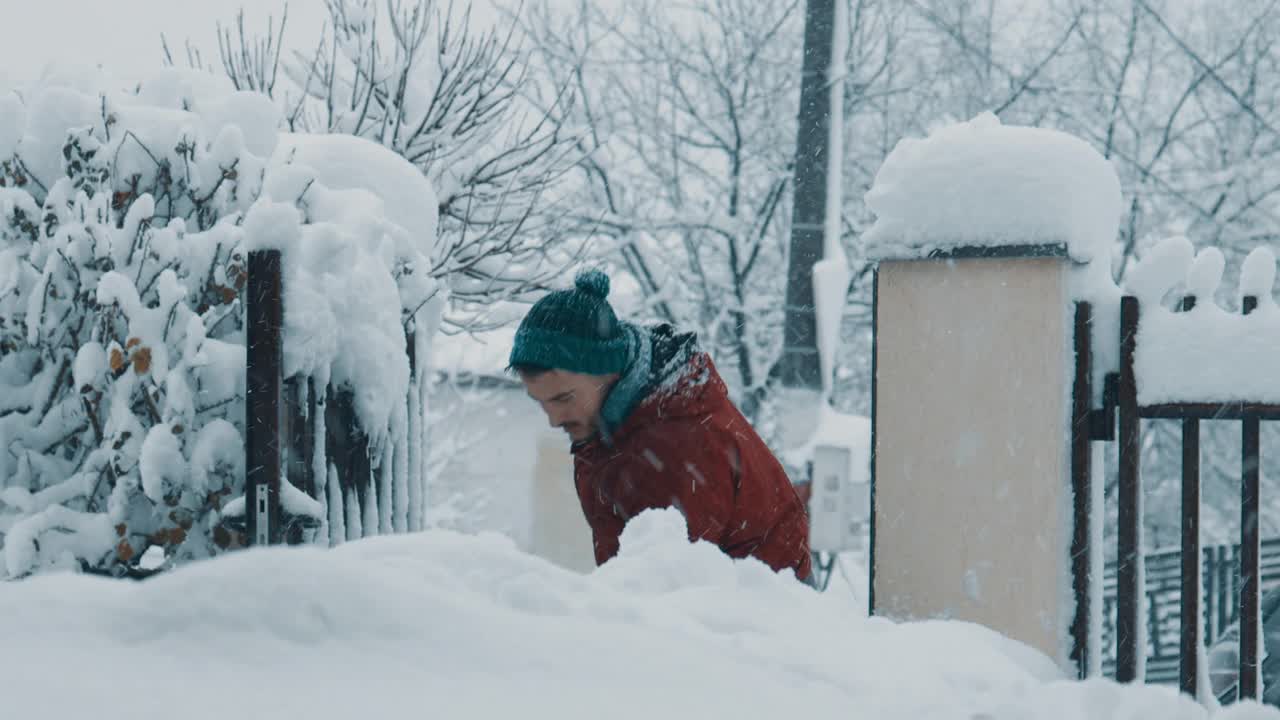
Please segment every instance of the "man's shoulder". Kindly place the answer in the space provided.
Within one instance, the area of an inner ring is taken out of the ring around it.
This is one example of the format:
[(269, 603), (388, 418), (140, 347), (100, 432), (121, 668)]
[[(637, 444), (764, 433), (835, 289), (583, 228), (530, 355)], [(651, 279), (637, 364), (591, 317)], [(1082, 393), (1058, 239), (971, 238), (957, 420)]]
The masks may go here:
[(649, 422), (635, 428), (617, 441), (616, 449), (621, 456), (632, 458), (656, 455), (661, 458), (681, 458), (686, 459), (721, 452), (732, 446), (736, 446), (755, 432), (743, 421), (737, 422), (731, 417), (717, 412), (703, 416), (681, 415), (658, 417)]

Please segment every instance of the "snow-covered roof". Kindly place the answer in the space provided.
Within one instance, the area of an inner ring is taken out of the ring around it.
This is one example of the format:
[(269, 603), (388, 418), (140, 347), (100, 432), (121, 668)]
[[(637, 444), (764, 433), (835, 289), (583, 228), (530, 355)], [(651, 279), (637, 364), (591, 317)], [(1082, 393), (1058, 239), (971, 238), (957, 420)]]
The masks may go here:
[(985, 113), (967, 121), (938, 128), (926, 138), (902, 138), (879, 171), (865, 201), (878, 218), (865, 237), (868, 255), (875, 259), (907, 259), (960, 250), (1023, 247), (1050, 254), (1058, 248), (1079, 262), (1106, 257), (1117, 235), (1121, 209), (1121, 187), (1113, 166), (1085, 141), (1065, 133), (1049, 129), (1003, 125), (994, 114)]

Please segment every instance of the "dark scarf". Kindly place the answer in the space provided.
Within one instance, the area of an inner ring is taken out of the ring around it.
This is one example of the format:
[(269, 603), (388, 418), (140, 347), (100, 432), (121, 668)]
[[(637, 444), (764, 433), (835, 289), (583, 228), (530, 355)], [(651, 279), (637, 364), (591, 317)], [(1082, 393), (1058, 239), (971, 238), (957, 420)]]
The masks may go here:
[(627, 341), (628, 362), (623, 374), (610, 391), (600, 411), (601, 420), (600, 427), (601, 438), (607, 444), (611, 444), (611, 437), (645, 396), (649, 388), (652, 363), (652, 344), (648, 331), (629, 323), (624, 323), (623, 328)]
[(685, 370), (690, 358), (696, 350), (696, 336), (692, 333), (677, 334), (673, 327), (666, 324), (645, 328), (626, 323), (622, 326), (627, 337), (628, 363), (621, 377), (611, 390), (601, 409), (600, 437), (605, 444), (612, 444), (612, 437), (631, 413), (647, 396)]

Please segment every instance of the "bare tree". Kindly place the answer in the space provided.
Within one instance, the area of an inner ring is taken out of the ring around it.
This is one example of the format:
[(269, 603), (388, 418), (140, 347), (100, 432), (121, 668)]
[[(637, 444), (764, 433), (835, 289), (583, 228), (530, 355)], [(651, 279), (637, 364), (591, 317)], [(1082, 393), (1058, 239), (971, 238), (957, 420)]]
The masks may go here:
[[(521, 300), (554, 284), (584, 250), (565, 239), (562, 183), (581, 159), (579, 138), (566, 123), (574, 109), (572, 89), (562, 86), (542, 95), (538, 104), (525, 99), (534, 89), (512, 30), (477, 30), (469, 10), (431, 0), (326, 0), (330, 17), (313, 53), (282, 53), (287, 16), (260, 37), (245, 30), (242, 13), (234, 30), (219, 26), (221, 68), (237, 87), (269, 93), (283, 104), (290, 130), (346, 133), (375, 140), (408, 159), (431, 179), (438, 193), (441, 241), (430, 271), (434, 277), (447, 278), (453, 304), (445, 321), (472, 330), (485, 327), (488, 309), (501, 301)], [(202, 68), (200, 53), (188, 46), (187, 63)]]
[(570, 78), (580, 99), (578, 119), (587, 129), (581, 206), (573, 212), (582, 236), (608, 242), (619, 263), (637, 272), (656, 300), (653, 313), (697, 329), (720, 364), (735, 373), (744, 413), (758, 421), (781, 350), (781, 298), (785, 283), (786, 226), (794, 135), (802, 6), (798, 0), (773, 4), (718, 1), (677, 8), (649, 0), (610, 8), (584, 1), (563, 15), (542, 2), (525, 17), (537, 49), (537, 59), (549, 77)]
[[(1280, 21), (1276, 0), (1245, 0), (1227, 14), (1210, 0), (1050, 0), (1044, 3), (847, 0), (850, 42), (845, 64), (844, 242), (854, 270), (836, 384), (836, 405), (851, 410), (868, 410), (871, 293), (869, 268), (858, 238), (874, 219), (862, 201), (885, 157), (902, 137), (926, 135), (934, 125), (994, 110), (1006, 123), (1060, 128), (1090, 141), (1118, 169), (1126, 201), (1112, 267), (1119, 282), (1152, 242), (1182, 233), (1201, 246), (1218, 245), (1234, 265), (1255, 245), (1275, 240), (1280, 213), (1277, 118)], [(791, 188), (787, 186), (800, 68), (802, 19), (795, 3), (748, 9), (727, 0), (696, 0), (677, 9), (648, 3), (626, 6), (581, 2), (567, 8), (535, 3), (523, 17), (542, 77), (570, 81), (579, 99), (574, 116), (584, 129), (575, 233), (609, 250), (618, 265), (634, 274), (650, 299), (650, 314), (700, 328), (758, 423), (768, 422), (769, 382), (781, 343), (782, 272)], [(1177, 521), (1173, 434), (1156, 429), (1147, 445), (1153, 537)], [(1238, 443), (1230, 427), (1206, 429), (1206, 500), (1228, 507), (1237, 472)], [(1233, 304), (1228, 286), (1218, 301)]]

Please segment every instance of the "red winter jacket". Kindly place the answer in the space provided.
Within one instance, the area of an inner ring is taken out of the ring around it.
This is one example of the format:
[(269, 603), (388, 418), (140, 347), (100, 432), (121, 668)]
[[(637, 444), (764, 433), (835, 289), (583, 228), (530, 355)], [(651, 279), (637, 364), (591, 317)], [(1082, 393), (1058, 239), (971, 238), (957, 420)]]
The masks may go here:
[(728, 397), (726, 386), (706, 353), (693, 353), (685, 368), (644, 398), (613, 433), (609, 444), (597, 437), (574, 448), (576, 489), (592, 533), (598, 566), (617, 554), (624, 523), (646, 509), (676, 507), (685, 515), (691, 541), (701, 539), (714, 543), (732, 558), (754, 556), (777, 571), (790, 567), (801, 580), (810, 576), (809, 527), (806, 509), (778, 461)]

